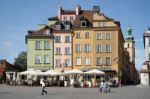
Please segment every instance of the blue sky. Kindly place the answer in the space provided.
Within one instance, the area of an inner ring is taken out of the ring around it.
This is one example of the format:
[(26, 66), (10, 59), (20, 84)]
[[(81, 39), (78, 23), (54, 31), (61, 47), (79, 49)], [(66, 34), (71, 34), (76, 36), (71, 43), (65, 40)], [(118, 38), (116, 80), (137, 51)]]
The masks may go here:
[(128, 26), (131, 26), (133, 30), (133, 34), (135, 38), (136, 48), (136, 68), (139, 70), (141, 67), (142, 62), (144, 61), (145, 55), (143, 45), (143, 34), (147, 29), (150, 25), (150, 12), (149, 14), (150, 5), (149, 7), (150, 2), (149, 0), (0, 0), (0, 59), (7, 59), (10, 63), (14, 63), (14, 58), (17, 57), (18, 53), (23, 50), (26, 50), (25, 38), (25, 34), (26, 36), (28, 30), (33, 30), (37, 29), (37, 24), (38, 24), (42, 23), (47, 24), (47, 18), (57, 15), (58, 1), (60, 1), (61, 6), (65, 9), (75, 9), (76, 4), (77, 5), (81, 5), (82, 10), (83, 9), (92, 9), (93, 4), (94, 5), (99, 5), (100, 7), (101, 12), (105, 14), (107, 16), (116, 20), (120, 21), (122, 30), (125, 37), (127, 34), (126, 30)]

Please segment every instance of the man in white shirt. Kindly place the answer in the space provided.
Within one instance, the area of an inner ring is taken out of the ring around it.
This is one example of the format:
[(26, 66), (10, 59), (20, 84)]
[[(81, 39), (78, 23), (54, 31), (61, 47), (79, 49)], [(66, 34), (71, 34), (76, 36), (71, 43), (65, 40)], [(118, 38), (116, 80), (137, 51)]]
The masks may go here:
[(41, 78), (40, 83), (42, 86), (42, 91), (41, 95), (43, 95), (45, 92), (47, 95), (47, 91), (45, 89), (45, 84), (43, 78), (42, 80)]

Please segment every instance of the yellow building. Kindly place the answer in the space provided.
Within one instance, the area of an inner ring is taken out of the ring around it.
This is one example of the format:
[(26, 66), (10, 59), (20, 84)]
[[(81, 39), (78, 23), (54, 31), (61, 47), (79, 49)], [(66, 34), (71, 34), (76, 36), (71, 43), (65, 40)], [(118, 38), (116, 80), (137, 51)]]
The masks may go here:
[(120, 27), (120, 23), (114, 20), (107, 17), (102, 13), (100, 11), (99, 6), (93, 6), (93, 10), (81, 10), (80, 8), (79, 15), (76, 16), (76, 19), (74, 23), (73, 34), (74, 32), (73, 41), (73, 68), (79, 69), (85, 71), (96, 68), (97, 69), (104, 71), (106, 74), (107, 76), (105, 77), (109, 79), (121, 80), (122, 72), (123, 60), (124, 40), (122, 32)]

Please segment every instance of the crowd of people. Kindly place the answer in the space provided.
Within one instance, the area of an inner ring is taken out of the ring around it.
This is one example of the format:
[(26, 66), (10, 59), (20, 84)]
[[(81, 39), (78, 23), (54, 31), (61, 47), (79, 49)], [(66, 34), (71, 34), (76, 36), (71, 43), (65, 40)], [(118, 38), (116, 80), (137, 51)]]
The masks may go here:
[(102, 93), (110, 92), (110, 86), (107, 81), (101, 81), (100, 84), (99, 92)]
[(101, 81), (99, 87), (100, 85), (99, 90), (99, 92), (102, 93), (107, 93), (111, 91), (111, 87), (121, 87), (121, 81), (115, 81), (117, 80), (109, 81), (103, 81), (105, 80)]

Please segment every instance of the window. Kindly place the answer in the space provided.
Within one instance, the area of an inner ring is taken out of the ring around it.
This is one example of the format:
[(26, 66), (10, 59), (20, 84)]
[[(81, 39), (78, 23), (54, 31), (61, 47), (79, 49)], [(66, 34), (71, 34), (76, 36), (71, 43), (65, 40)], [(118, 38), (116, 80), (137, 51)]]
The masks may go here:
[(81, 65), (81, 59), (82, 58), (78, 57), (76, 59), (76, 65)]
[(56, 67), (60, 67), (61, 65), (61, 60), (60, 59), (56, 59)]
[(85, 44), (85, 52), (90, 52), (90, 44)]
[(64, 21), (67, 21), (67, 17), (64, 17)]
[(70, 21), (73, 21), (73, 16), (71, 16), (70, 19)]
[(90, 65), (90, 59), (91, 58), (87, 57), (85, 59), (85, 65)]
[(88, 38), (86, 39), (90, 38), (90, 33), (88, 32), (85, 33), (85, 38)]
[(111, 33), (106, 33), (106, 38), (107, 40), (111, 39), (110, 34)]
[(44, 34), (46, 35), (50, 35), (50, 30), (45, 30)]
[(97, 45), (97, 52), (102, 52), (102, 45)]
[(81, 27), (86, 27), (87, 25), (87, 21), (81, 21)]
[(107, 66), (111, 65), (111, 61), (110, 57), (106, 57), (106, 66)]
[(80, 33), (78, 31), (76, 34), (76, 38), (79, 38), (77, 39), (81, 38), (80, 35)]
[(66, 24), (65, 27), (66, 30), (70, 30), (70, 24)]
[(70, 66), (70, 59), (65, 59), (65, 64), (66, 68), (68, 66)]
[(111, 52), (111, 47), (108, 43), (106, 46), (106, 52)]
[(60, 55), (61, 53), (61, 48), (56, 48), (56, 55)]
[(44, 55), (44, 63), (48, 64), (49, 62), (50, 64), (50, 59), (49, 55)]
[(40, 45), (40, 41), (35, 41), (35, 49), (41, 49)]
[(66, 47), (65, 50), (65, 54), (70, 54), (70, 47)]
[(149, 54), (149, 61), (150, 59), (150, 52)]
[(65, 43), (70, 43), (70, 36), (65, 36)]
[(81, 52), (81, 44), (76, 44), (76, 52)]
[(44, 49), (49, 49), (49, 41), (44, 41)]
[(101, 40), (102, 38), (102, 37), (101, 33), (97, 33), (96, 38), (98, 39), (96, 40)]
[(59, 25), (56, 25), (56, 29), (59, 30), (61, 29), (61, 24), (57, 24)]
[(102, 58), (101, 57), (97, 57), (96, 62), (96, 63), (98, 66), (102, 65)]
[(99, 22), (98, 25), (98, 27), (106, 27), (106, 22)]
[(40, 55), (36, 55), (35, 58), (35, 64), (40, 64), (41, 62), (41, 56)]
[(62, 42), (61, 41), (61, 37), (60, 36), (56, 36), (55, 38), (55, 42), (58, 43)]

